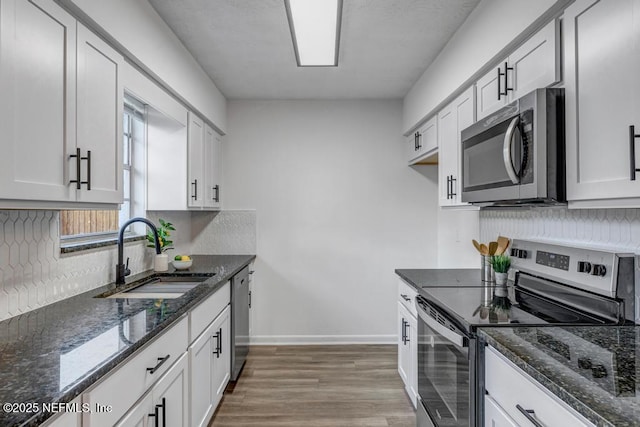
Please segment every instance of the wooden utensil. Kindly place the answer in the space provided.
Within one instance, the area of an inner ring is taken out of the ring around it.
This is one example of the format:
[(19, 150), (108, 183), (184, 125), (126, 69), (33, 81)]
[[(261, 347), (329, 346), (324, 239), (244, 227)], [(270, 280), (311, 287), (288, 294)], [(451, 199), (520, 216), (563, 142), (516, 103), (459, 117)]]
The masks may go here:
[(480, 243), (480, 253), (485, 256), (487, 256), (489, 254), (489, 250), (486, 244), (482, 243), (481, 245)]
[(489, 243), (488, 249), (488, 253), (491, 257), (492, 256), (496, 255), (496, 252), (498, 247), (498, 243), (494, 241), (493, 241)]
[(510, 241), (507, 237), (499, 236), (497, 240), (498, 246), (498, 247), (496, 251), (496, 255), (501, 255), (505, 253), (509, 247)]
[(472, 242), (474, 246), (477, 250), (478, 252), (482, 254), (482, 252), (480, 244), (477, 240), (473, 239)]

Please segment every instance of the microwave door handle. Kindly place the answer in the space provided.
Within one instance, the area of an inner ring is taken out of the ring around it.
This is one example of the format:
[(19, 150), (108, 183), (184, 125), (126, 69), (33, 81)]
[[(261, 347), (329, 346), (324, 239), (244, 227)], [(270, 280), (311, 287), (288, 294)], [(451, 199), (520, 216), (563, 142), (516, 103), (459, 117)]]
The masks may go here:
[(519, 184), (519, 178), (517, 173), (514, 168), (512, 161), (512, 152), (513, 138), (518, 129), (519, 116), (516, 116), (511, 122), (508, 127), (505, 136), (503, 146), (503, 159), (506, 171), (509, 177), (513, 184)]
[(430, 317), (427, 313), (418, 306), (418, 312), (420, 319), (426, 323), (429, 327), (455, 345), (460, 348), (464, 348), (464, 336), (442, 325), (434, 319)]

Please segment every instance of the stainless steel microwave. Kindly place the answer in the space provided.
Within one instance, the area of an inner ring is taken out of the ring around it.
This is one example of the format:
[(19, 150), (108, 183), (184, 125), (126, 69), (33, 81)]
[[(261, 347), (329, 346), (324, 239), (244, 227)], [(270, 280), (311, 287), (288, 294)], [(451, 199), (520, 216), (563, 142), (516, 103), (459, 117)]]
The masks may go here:
[(566, 202), (565, 159), (564, 89), (552, 89), (537, 89), (463, 130), (461, 134), (462, 154), (462, 201), (483, 205), (546, 204), (560, 204)]

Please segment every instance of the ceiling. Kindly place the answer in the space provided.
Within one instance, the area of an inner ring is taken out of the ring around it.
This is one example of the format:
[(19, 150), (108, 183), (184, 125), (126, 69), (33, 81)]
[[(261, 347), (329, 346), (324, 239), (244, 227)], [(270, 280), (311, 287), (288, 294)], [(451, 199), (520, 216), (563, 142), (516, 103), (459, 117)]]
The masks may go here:
[(338, 67), (297, 68), (285, 7), (284, 0), (148, 0), (177, 35), (226, 97), (232, 99), (322, 99), (403, 98), (480, 0), (343, 0), (343, 10)]

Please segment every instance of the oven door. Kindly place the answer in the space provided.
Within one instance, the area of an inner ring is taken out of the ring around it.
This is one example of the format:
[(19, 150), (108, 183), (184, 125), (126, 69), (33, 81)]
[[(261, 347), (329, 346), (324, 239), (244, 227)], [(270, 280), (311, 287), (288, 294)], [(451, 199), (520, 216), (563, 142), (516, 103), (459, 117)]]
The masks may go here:
[(472, 412), (470, 403), (474, 398), (470, 392), (470, 363), (469, 337), (449, 321), (430, 304), (419, 296), (416, 301), (419, 316), (418, 325), (418, 389), (419, 401), (417, 418), (419, 427), (444, 426), (470, 427), (471, 421)]
[(479, 122), (464, 130), (462, 134), (462, 202), (487, 202), (517, 200), (521, 199), (521, 184), (532, 182), (530, 162), (533, 156), (529, 153), (531, 147), (531, 140), (525, 137), (531, 133), (525, 131), (523, 136), (523, 124), (529, 129), (531, 125), (525, 123), (529, 118), (516, 113), (497, 116), (491, 119)]

